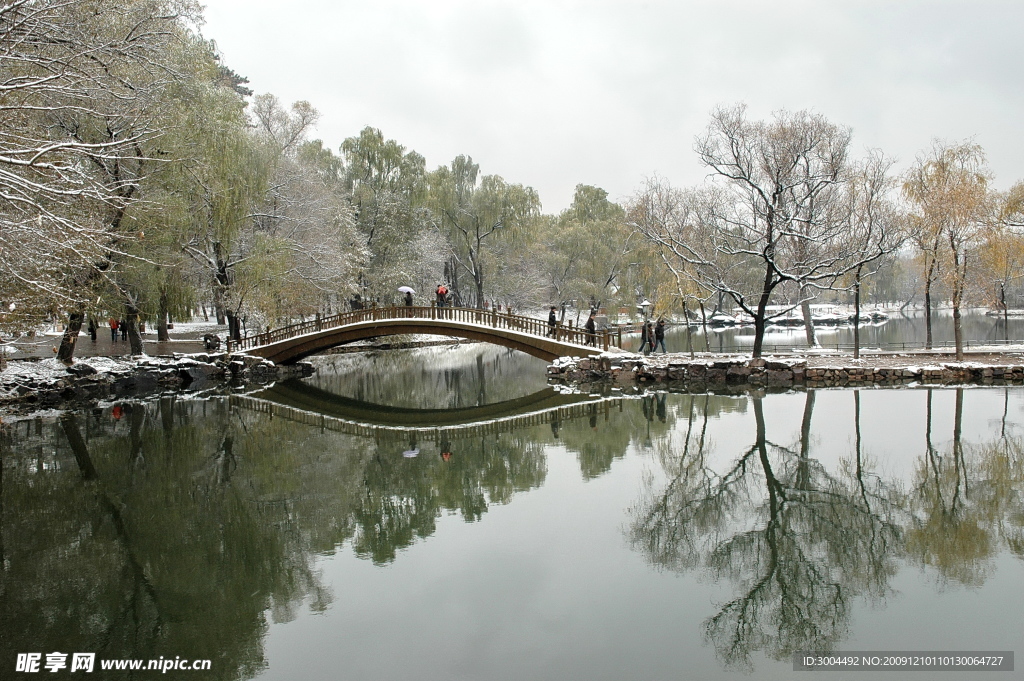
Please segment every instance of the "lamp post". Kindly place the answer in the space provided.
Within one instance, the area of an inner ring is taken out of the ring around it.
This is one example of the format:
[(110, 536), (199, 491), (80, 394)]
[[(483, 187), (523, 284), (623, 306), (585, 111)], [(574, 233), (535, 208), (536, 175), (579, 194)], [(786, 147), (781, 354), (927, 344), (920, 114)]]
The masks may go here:
[(648, 320), (652, 303), (646, 298), (637, 306), (641, 308), (644, 322)]

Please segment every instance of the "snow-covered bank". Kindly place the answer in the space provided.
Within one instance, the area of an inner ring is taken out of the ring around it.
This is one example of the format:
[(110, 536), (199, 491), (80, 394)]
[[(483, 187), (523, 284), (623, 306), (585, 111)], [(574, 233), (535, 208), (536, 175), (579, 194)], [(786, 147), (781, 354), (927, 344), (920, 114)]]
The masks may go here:
[(1006, 385), (1024, 385), (1024, 358), (1018, 353), (979, 353), (971, 355), (971, 361), (955, 362), (949, 356), (932, 353), (878, 354), (855, 360), (849, 357), (788, 357), (752, 358), (736, 355), (706, 355), (693, 358), (683, 353), (647, 356), (631, 353), (616, 354), (604, 353), (594, 358), (567, 357), (558, 359), (548, 367), (548, 379), (574, 385), (607, 382), (631, 386), (658, 383), (666, 383), (683, 390), (700, 392), (726, 387), (782, 388), (920, 384), (955, 385), (961, 384)]
[(79, 406), (105, 400), (181, 390), (197, 391), (251, 384), (263, 384), (292, 377), (310, 375), (314, 368), (308, 363), (280, 366), (261, 358), (239, 355), (199, 353), (166, 357), (141, 356), (120, 358), (98, 357), (83, 358), (68, 366), (55, 359), (35, 361), (10, 361), (0, 375), (0, 413), (69, 406)]

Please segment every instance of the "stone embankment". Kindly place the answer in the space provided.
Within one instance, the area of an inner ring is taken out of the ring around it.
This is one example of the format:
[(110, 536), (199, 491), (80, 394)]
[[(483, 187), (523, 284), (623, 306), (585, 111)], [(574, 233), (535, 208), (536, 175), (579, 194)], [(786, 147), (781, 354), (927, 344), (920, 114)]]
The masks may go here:
[(0, 411), (14, 412), (44, 408), (60, 408), (80, 406), (104, 400), (138, 397), (168, 391), (185, 391), (196, 392), (220, 388), (264, 384), (288, 378), (312, 375), (314, 369), (311, 364), (302, 362), (291, 365), (277, 365), (261, 358), (242, 355), (200, 353), (167, 357), (148, 357), (117, 358), (95, 357), (83, 358), (68, 366), (54, 359), (35, 361), (11, 361), (0, 375)]
[(640, 355), (606, 353), (594, 358), (561, 358), (548, 366), (549, 379), (571, 384), (602, 383), (610, 382), (622, 386), (649, 386), (658, 382), (689, 390), (704, 390), (725, 387), (765, 387), (770, 388), (856, 386), (873, 385), (892, 386), (912, 383), (931, 384), (1003, 384), (1024, 383), (1024, 359), (1017, 354), (994, 358), (990, 355), (983, 361), (960, 362), (936, 361), (933, 357), (894, 355), (856, 360), (831, 356), (825, 361), (819, 358), (755, 358), (728, 356), (704, 357), (693, 359), (686, 355), (666, 355), (647, 357)]

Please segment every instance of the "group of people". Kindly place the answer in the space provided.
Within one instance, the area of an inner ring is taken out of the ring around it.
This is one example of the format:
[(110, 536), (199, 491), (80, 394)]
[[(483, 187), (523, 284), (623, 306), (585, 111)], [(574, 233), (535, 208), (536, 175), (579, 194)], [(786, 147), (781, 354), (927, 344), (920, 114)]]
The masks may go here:
[(650, 321), (641, 327), (641, 344), (638, 351), (648, 355), (656, 351), (660, 344), (662, 352), (667, 354), (667, 350), (665, 344), (665, 323), (664, 319), (659, 319), (656, 324)]
[[(667, 353), (665, 341), (665, 319), (659, 318), (656, 323), (648, 320), (641, 328), (641, 344), (638, 351), (647, 354), (655, 353), (659, 346), (663, 353)], [(596, 311), (591, 310), (584, 327), (587, 333), (586, 345), (597, 346)], [(435, 291), (436, 301), (436, 306), (442, 308), (450, 304), (450, 291), (444, 284), (438, 284)], [(548, 329), (547, 337), (555, 337), (558, 324), (557, 307), (551, 305), (547, 321)], [(404, 304), (408, 306), (413, 306), (413, 295), (411, 291), (405, 291)], [(118, 322), (111, 319), (112, 339), (115, 339)], [(353, 309), (357, 309), (357, 305), (362, 308), (362, 302), (357, 295), (352, 302)]]
[[(592, 346), (596, 346), (597, 335), (596, 332), (596, 311), (591, 310), (584, 327), (587, 333), (586, 345)], [(548, 322), (548, 330), (547, 337), (556, 337), (556, 329), (558, 322), (555, 306), (551, 306), (549, 311)]]
[(117, 342), (119, 333), (121, 341), (126, 341), (128, 332), (127, 324), (124, 320), (120, 320), (113, 318), (109, 318), (108, 323), (111, 333), (111, 338), (112, 342)]

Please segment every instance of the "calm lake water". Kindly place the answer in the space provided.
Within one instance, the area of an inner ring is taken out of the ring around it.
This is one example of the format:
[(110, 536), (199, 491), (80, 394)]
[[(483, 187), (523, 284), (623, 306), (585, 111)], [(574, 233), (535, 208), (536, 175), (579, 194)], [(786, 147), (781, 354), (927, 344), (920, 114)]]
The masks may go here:
[[(171, 672), (166, 679), (594, 679), (848, 678), (841, 674), (793, 672), (792, 653), (799, 650), (1024, 650), (1024, 388), (818, 390), (765, 395), (653, 394), (640, 398), (561, 395), (546, 386), (543, 362), (486, 345), (324, 358), (317, 376), (246, 397), (170, 398), (8, 423), (4, 429), (0, 497), (0, 678), (39, 678), (13, 672), (17, 652), (96, 652), (98, 658), (209, 658), (211, 672)], [(861, 673), (856, 679), (1019, 678), (1021, 673)], [(100, 672), (91, 678), (155, 678), (154, 673)]]
[[(926, 339), (926, 325), (923, 310), (907, 310), (902, 313), (889, 309), (890, 318), (882, 323), (862, 324), (860, 330), (862, 348), (900, 349), (900, 343), (915, 348), (922, 347)], [(964, 339), (970, 343), (1000, 343), (1008, 341), (1024, 342), (1024, 318), (1010, 318), (1006, 325), (1002, 318), (989, 316), (978, 310), (967, 310), (962, 317)], [(694, 351), (705, 351), (710, 346), (711, 351), (750, 353), (754, 340), (754, 327), (709, 329), (707, 344), (701, 327), (690, 327)], [(766, 331), (764, 342), (767, 352), (806, 347), (806, 335), (803, 327), (788, 327), (770, 326)], [(852, 326), (816, 326), (816, 334), (819, 344), (826, 348), (840, 346), (851, 348), (854, 342)], [(953, 344), (954, 336), (951, 309), (938, 309), (933, 315), (933, 341), (936, 346)], [(689, 352), (690, 344), (685, 325), (668, 328), (666, 335), (667, 352)], [(625, 348), (631, 350), (639, 348), (639, 334), (634, 334), (623, 340)]]

